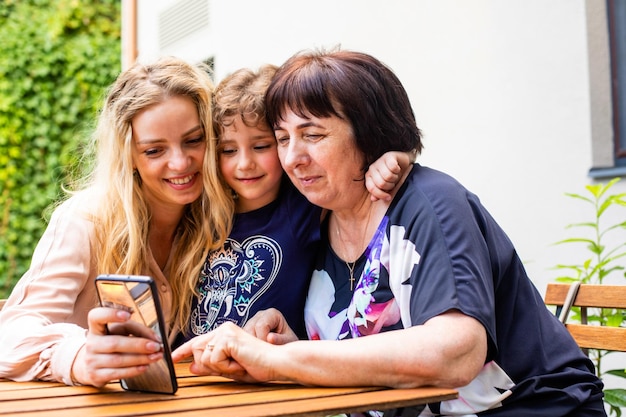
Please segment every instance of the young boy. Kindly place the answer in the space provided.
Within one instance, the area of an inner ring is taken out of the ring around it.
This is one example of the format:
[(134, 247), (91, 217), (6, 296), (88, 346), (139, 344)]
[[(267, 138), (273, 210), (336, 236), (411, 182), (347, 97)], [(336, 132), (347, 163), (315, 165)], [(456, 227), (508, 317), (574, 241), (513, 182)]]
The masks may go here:
[[(303, 309), (313, 268), (313, 263), (319, 243), (322, 209), (312, 204), (298, 192), (283, 172), (277, 153), (276, 142), (273, 131), (266, 121), (264, 98), (266, 90), (276, 70), (276, 66), (264, 65), (256, 72), (243, 68), (226, 77), (216, 88), (213, 99), (213, 122), (218, 141), (218, 160), (222, 178), (231, 190), (235, 201), (235, 213), (232, 230), (224, 246), (208, 255), (197, 286), (197, 296), (193, 300), (190, 324), (183, 336), (185, 342), (195, 335), (204, 334), (228, 320), (242, 327), (256, 312), (272, 307), (280, 310), (300, 338), (306, 338), (303, 317)], [(404, 169), (408, 167), (413, 156), (398, 152), (390, 152), (374, 163), (366, 174), (368, 186), (374, 198), (388, 198), (386, 190), (393, 189)]]

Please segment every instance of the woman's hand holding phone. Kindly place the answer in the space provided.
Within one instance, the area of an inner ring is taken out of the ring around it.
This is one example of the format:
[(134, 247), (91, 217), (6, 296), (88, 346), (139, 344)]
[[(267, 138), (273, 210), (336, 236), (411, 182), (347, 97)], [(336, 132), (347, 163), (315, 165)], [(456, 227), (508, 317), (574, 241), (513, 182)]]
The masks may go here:
[[(121, 368), (132, 376), (119, 376), (122, 387), (128, 390), (174, 394), (177, 390), (177, 382), (167, 338), (165, 323), (155, 282), (151, 277), (138, 275), (101, 275), (96, 278), (96, 287), (101, 306), (127, 313), (130, 317), (123, 315), (124, 320), (113, 320), (108, 316), (95, 319), (93, 326), (90, 322), (90, 333), (103, 337), (102, 332), (109, 333), (108, 338), (116, 338), (108, 344), (116, 343), (114, 353), (124, 353), (123, 358), (112, 358), (119, 374)], [(150, 350), (157, 345), (160, 357)], [(101, 348), (94, 345), (94, 351)], [(141, 341), (138, 346), (137, 338)]]
[(140, 375), (145, 372), (150, 364), (163, 359), (163, 346), (151, 329), (130, 320), (131, 314), (121, 309), (102, 307), (97, 307), (90, 311), (88, 318), (89, 326), (86, 343), (80, 350), (72, 367), (72, 378), (75, 383), (100, 387), (113, 380), (129, 378)]

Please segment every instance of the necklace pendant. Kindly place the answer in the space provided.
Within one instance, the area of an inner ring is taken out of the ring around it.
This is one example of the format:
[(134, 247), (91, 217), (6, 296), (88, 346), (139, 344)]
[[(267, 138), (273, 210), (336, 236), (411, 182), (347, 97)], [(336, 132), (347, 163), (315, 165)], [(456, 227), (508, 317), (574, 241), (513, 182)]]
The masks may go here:
[(354, 274), (354, 269), (356, 265), (356, 261), (351, 263), (345, 262), (349, 272), (350, 290), (351, 291), (355, 290), (354, 289), (354, 283), (355, 279)]

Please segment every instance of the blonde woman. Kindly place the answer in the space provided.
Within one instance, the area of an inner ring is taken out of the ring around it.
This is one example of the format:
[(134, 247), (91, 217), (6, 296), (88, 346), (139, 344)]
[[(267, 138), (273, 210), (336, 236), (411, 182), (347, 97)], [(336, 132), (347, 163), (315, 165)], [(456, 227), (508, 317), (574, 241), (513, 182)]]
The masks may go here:
[(83, 186), (57, 207), (33, 255), (31, 266), (15, 287), (0, 315), (0, 377), (18, 380), (46, 380), (100, 386), (112, 380), (136, 376), (162, 357), (161, 346), (148, 338), (106, 335), (106, 324), (128, 320), (128, 313), (116, 309), (97, 308), (94, 280), (98, 274), (140, 274), (152, 276), (157, 284), (167, 323), (170, 344), (189, 318), (192, 293), (201, 267), (208, 252), (221, 246), (230, 230), (233, 205), (218, 177), (211, 113), (212, 83), (206, 70), (175, 58), (163, 58), (149, 65), (137, 64), (121, 74), (110, 89), (102, 110), (94, 137), (95, 165)]

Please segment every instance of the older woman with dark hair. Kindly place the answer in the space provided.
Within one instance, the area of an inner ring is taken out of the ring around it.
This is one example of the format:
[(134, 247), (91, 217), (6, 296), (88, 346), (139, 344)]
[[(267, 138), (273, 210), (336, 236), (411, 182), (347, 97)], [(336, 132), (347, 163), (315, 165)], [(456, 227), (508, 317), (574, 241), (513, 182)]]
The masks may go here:
[(176, 360), (193, 354), (192, 372), (218, 374), (244, 381), (284, 380), (317, 385), (383, 385), (401, 388), (428, 385), (458, 388), (460, 399), (430, 405), (422, 410), (397, 411), (395, 415), (570, 416), (604, 416), (601, 381), (594, 375), (592, 363), (584, 356), (562, 324), (545, 308), (542, 298), (529, 279), (512, 243), (476, 197), (450, 176), (417, 164), (404, 176), (391, 201), (372, 201), (361, 180), (369, 164), (388, 151), (422, 150), (422, 141), (406, 92), (393, 72), (376, 58), (354, 51), (299, 53), (280, 67), (266, 95), (268, 119), (275, 129), (281, 163), (296, 187), (313, 203), (332, 211), (323, 224), (323, 240), (327, 243), (320, 253), (306, 302), (305, 315), (309, 341), (297, 341), (276, 310), (263, 311), (247, 324), (248, 333), (227, 324), (185, 345), (173, 354)]

